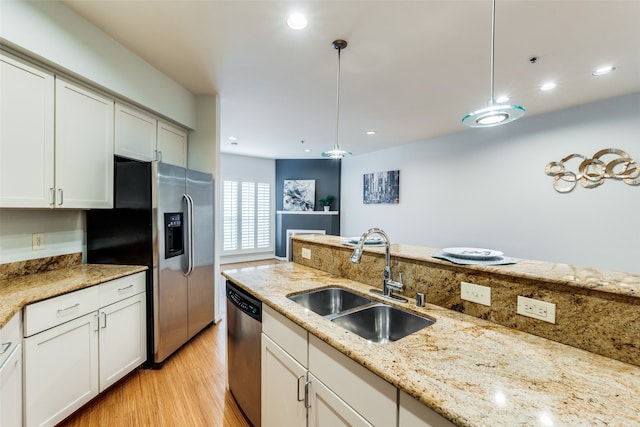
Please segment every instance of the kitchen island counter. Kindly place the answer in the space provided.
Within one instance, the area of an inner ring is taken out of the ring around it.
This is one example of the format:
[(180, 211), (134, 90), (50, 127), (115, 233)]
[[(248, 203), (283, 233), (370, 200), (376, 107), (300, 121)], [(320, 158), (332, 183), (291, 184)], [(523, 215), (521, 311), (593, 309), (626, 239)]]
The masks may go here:
[(489, 322), (481, 319), (429, 304), (422, 309), (410, 304), (383, 302), (435, 319), (435, 324), (397, 341), (383, 344), (371, 343), (288, 299), (288, 295), (329, 286), (337, 286), (353, 290), (374, 299), (379, 298), (369, 292), (370, 286), (293, 263), (281, 264), (224, 271), (223, 275), (274, 309), (390, 383), (409, 394), (456, 424), (464, 426), (499, 426), (526, 425), (530, 426), (605, 425), (640, 425), (640, 368), (632, 365)]
[(80, 264), (39, 273), (31, 274), (0, 280), (0, 327), (4, 326), (8, 321), (26, 305), (112, 280), (146, 270), (146, 266), (111, 265), (93, 264)]

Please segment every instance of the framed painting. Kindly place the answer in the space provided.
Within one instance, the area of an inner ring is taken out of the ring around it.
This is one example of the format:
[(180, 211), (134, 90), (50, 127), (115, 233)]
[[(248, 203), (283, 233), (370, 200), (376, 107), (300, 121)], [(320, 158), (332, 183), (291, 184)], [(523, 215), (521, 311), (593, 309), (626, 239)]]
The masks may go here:
[(283, 205), (283, 211), (313, 211), (315, 206), (315, 180), (284, 180)]
[(399, 170), (395, 170), (393, 171), (380, 172), (365, 174), (363, 176), (363, 204), (399, 204)]

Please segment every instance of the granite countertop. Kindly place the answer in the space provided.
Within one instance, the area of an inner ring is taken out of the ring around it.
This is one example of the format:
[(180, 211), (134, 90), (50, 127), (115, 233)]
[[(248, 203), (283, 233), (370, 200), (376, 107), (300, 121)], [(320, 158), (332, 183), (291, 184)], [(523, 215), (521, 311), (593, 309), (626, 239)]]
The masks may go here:
[(148, 267), (140, 266), (85, 264), (80, 264), (72, 266), (35, 274), (31, 274), (8, 279), (0, 280), (0, 327), (2, 327), (25, 305), (115, 279), (146, 270)]
[[(478, 269), (482, 271), (500, 275), (524, 278), (610, 293), (635, 297), (640, 297), (640, 274), (575, 266), (568, 264), (554, 263), (516, 258), (517, 264), (492, 266), (482, 265), (471, 265), (457, 266), (470, 270)], [(390, 249), (394, 259), (402, 258), (449, 266), (455, 265), (450, 262), (432, 257), (432, 253), (441, 252), (440, 248), (432, 248), (402, 244), (392, 244)], [(326, 235), (295, 235), (292, 239), (314, 243), (344, 248), (348, 247), (342, 243), (347, 238), (338, 236)], [(366, 246), (365, 250), (382, 253), (386, 252), (385, 247)]]
[(557, 426), (561, 425), (618, 426), (640, 425), (640, 368), (595, 354), (433, 305), (417, 308), (414, 304), (383, 301), (435, 319), (435, 324), (395, 342), (383, 344), (372, 343), (342, 328), (288, 299), (287, 295), (328, 286), (344, 287), (366, 295), (374, 300), (379, 298), (369, 292), (370, 286), (293, 263), (281, 264), (224, 271), (223, 275), (271, 307), (395, 386), (413, 396), (443, 416), (462, 426)]

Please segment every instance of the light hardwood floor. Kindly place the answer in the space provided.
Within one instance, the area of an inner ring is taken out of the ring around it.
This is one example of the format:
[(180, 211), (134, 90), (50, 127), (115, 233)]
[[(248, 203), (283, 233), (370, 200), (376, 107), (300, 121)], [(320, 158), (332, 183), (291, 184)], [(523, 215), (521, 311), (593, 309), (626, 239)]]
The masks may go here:
[[(158, 370), (138, 369), (61, 423), (58, 427), (98, 427), (107, 426), (148, 427), (244, 427), (250, 425), (236, 404), (227, 388), (225, 303), (222, 299), (222, 321), (205, 329), (176, 353)], [(221, 265), (221, 270), (276, 263), (281, 262), (275, 259), (253, 262)], [(219, 298), (225, 298), (224, 290), (220, 291)]]

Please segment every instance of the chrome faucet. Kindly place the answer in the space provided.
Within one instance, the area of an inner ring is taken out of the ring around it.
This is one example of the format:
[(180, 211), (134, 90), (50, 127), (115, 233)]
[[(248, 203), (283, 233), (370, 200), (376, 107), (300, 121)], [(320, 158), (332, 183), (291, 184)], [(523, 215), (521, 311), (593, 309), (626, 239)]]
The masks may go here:
[(359, 264), (361, 260), (364, 245), (367, 238), (372, 234), (378, 234), (383, 240), (385, 244), (385, 260), (386, 264), (383, 271), (383, 278), (384, 276), (382, 291), (375, 289), (370, 290), (387, 298), (404, 302), (408, 301), (404, 298), (393, 294), (393, 290), (397, 290), (399, 291), (403, 289), (402, 277), (402, 273), (399, 274), (399, 281), (393, 280), (390, 264), (390, 241), (386, 233), (382, 230), (378, 228), (372, 228), (362, 234), (350, 258), (350, 261), (355, 264)]

